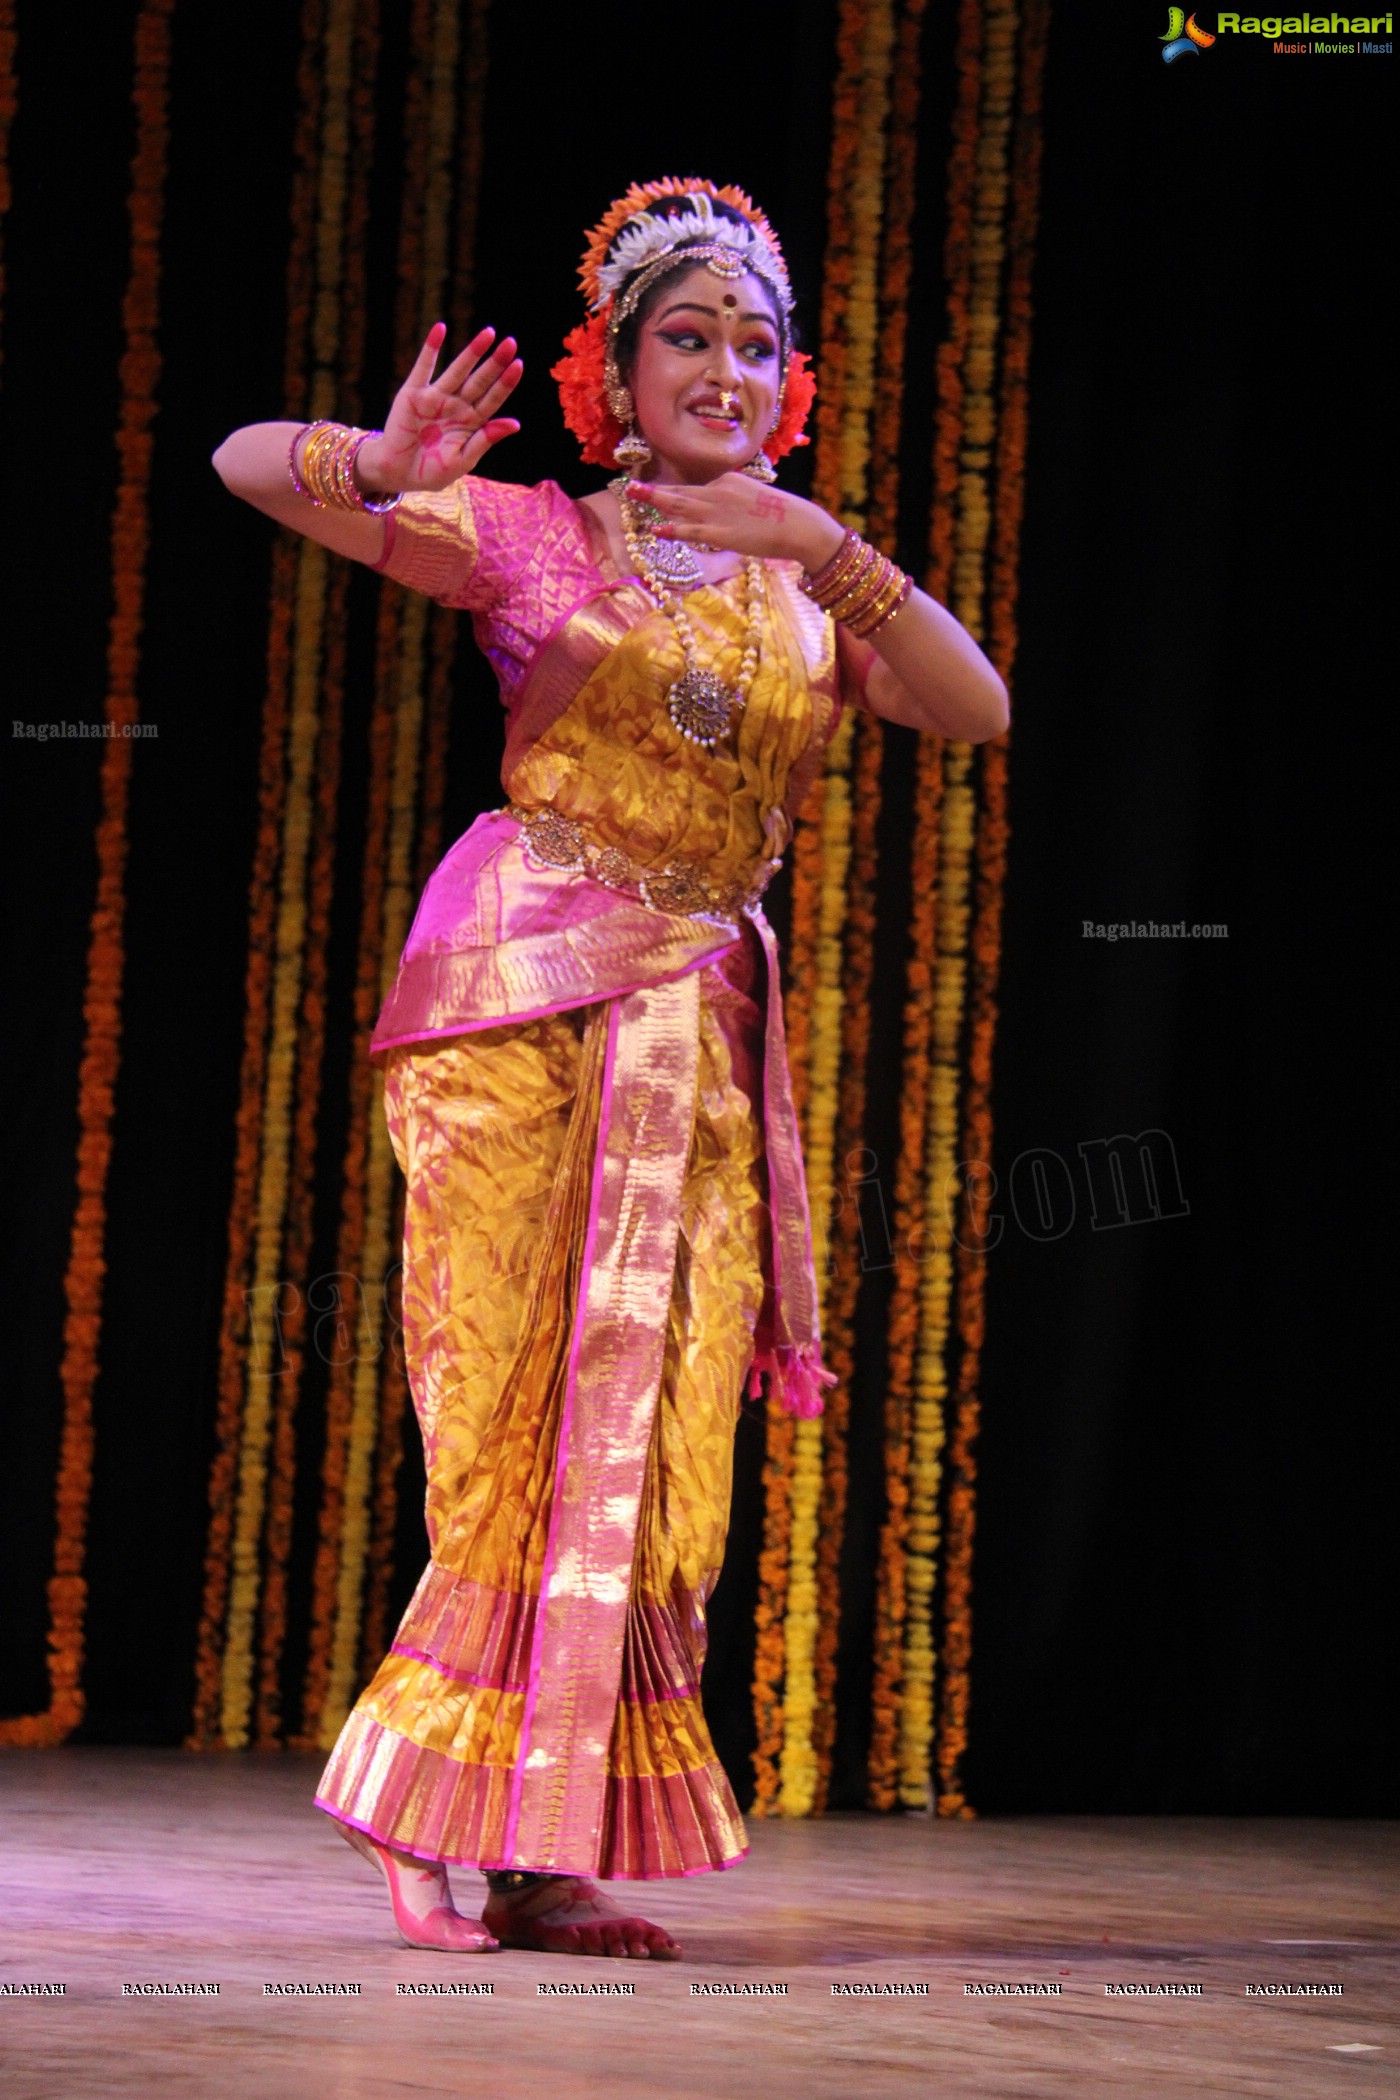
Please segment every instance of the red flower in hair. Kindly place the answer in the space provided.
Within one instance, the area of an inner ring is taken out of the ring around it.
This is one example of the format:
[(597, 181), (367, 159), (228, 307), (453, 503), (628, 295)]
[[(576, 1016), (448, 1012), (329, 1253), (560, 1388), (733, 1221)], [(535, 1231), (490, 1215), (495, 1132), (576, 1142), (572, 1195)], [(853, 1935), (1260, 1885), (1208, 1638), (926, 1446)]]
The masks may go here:
[(810, 442), (804, 428), (817, 392), (816, 381), (806, 354), (800, 351), (792, 351), (786, 375), (782, 411), (777, 426), (761, 448), (770, 461), (775, 462), (794, 449)]
[(624, 432), (607, 407), (605, 376), (607, 318), (605, 309), (574, 328), (564, 339), (565, 356), (551, 370), (551, 376), (558, 382), (565, 423), (581, 444), (583, 460), (591, 465), (614, 466), (613, 452)]

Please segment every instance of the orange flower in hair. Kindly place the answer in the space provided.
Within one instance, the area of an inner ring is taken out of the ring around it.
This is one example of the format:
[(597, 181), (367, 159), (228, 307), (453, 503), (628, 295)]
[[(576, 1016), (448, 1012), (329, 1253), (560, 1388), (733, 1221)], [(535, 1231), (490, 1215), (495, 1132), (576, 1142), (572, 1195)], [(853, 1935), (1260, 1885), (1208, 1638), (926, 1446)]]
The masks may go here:
[(581, 444), (583, 460), (590, 465), (612, 466), (614, 449), (624, 433), (607, 406), (605, 383), (607, 315), (602, 309), (569, 332), (564, 341), (565, 356), (551, 369), (551, 375), (558, 383), (565, 423)]

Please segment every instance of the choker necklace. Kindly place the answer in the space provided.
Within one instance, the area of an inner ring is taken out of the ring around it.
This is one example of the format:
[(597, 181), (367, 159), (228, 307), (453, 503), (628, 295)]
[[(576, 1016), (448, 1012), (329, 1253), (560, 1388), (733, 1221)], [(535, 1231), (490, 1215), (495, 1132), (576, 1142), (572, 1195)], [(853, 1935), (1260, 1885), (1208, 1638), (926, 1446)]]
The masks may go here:
[[(655, 534), (661, 513), (628, 497), (626, 475), (610, 485), (618, 496), (624, 539), (635, 569), (673, 623), (683, 651), (685, 670), (667, 693), (667, 712), (681, 736), (710, 750), (731, 731), (743, 711), (758, 667), (764, 580), (762, 562), (752, 557), (745, 562), (745, 638), (737, 679), (733, 686), (701, 664), (695, 636), (679, 594), (693, 589), (703, 580), (693, 552), (698, 543), (669, 541)], [(702, 551), (717, 551), (706, 544)]]

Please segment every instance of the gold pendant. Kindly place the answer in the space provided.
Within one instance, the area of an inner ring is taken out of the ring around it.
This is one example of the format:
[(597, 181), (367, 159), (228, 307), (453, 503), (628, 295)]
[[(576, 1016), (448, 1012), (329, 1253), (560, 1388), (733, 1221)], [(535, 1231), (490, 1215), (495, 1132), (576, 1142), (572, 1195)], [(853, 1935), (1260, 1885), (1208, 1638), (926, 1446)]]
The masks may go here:
[(685, 594), (697, 588), (702, 580), (701, 566), (690, 544), (682, 541), (668, 541), (644, 533), (639, 536), (639, 549), (645, 564), (657, 581), (667, 588)]
[(692, 667), (670, 688), (667, 704), (670, 719), (683, 737), (710, 750), (728, 733), (731, 726), (734, 696), (730, 687), (714, 673)]

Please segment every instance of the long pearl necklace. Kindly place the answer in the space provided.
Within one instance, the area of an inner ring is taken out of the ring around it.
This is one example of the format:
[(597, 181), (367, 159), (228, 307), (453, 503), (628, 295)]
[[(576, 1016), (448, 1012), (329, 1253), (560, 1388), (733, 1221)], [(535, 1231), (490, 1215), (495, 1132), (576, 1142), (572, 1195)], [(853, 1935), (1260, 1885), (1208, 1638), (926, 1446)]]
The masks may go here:
[(698, 587), (703, 578), (691, 544), (659, 538), (653, 528), (661, 514), (652, 511), (645, 523), (638, 515), (642, 508), (628, 495), (625, 475), (611, 485), (618, 497), (624, 538), (632, 563), (671, 620), (682, 647), (685, 669), (667, 693), (667, 712), (680, 735), (709, 750), (730, 733), (745, 708), (759, 663), (764, 581), (762, 562), (750, 556), (745, 563), (745, 645), (734, 685), (701, 664), (697, 642), (679, 594)]

